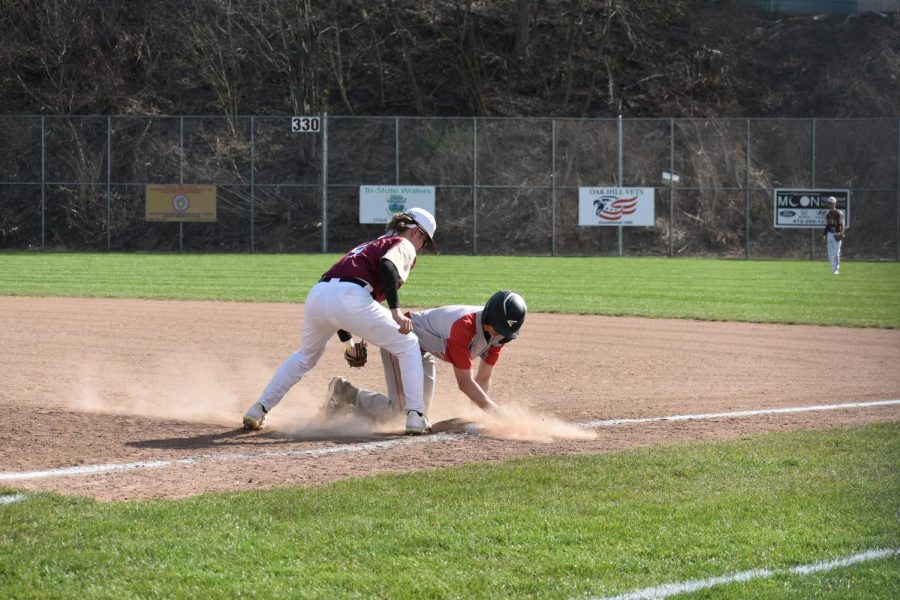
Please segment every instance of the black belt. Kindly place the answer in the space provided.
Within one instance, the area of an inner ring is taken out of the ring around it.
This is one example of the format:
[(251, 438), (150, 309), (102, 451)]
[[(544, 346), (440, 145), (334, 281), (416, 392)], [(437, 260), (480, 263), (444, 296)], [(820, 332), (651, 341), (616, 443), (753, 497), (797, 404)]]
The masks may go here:
[(319, 282), (327, 282), (336, 280), (342, 282), (352, 283), (364, 288), (371, 287), (369, 283), (363, 279), (351, 277), (344, 277), (338, 278), (332, 277), (324, 276), (320, 278)]

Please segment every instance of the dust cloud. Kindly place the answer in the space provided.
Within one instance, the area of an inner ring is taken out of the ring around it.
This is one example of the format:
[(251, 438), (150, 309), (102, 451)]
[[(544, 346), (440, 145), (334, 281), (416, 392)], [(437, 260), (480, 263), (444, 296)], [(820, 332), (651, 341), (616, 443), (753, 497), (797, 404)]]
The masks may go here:
[[(385, 433), (397, 433), (399, 428), (388, 428), (384, 425), (380, 426), (361, 416), (350, 413), (329, 416), (317, 410), (314, 415), (294, 415), (289, 424), (280, 424), (273, 430), (278, 434), (300, 441), (326, 440), (331, 441), (353, 441), (377, 439), (383, 438)], [(398, 427), (404, 425), (398, 421)]]
[[(552, 416), (544, 415), (517, 404), (503, 406), (501, 416), (490, 415), (479, 411), (463, 411), (467, 416), (438, 419), (431, 418), (434, 433), (468, 433), (496, 439), (548, 443), (565, 440), (587, 440), (596, 438), (596, 433)], [(332, 416), (319, 413), (312, 416), (295, 417), (290, 424), (277, 426), (277, 433), (298, 440), (357, 440), (382, 438), (386, 435), (395, 435), (403, 430), (404, 424), (402, 417), (383, 423), (375, 423), (363, 417), (349, 413)], [(447, 410), (435, 411), (435, 415), (448, 415)]]
[[(75, 389), (61, 392), (67, 406), (75, 410), (100, 413), (139, 416), (185, 422), (213, 423), (240, 427), (243, 413), (259, 395), (272, 374), (272, 366), (260, 363), (228, 364), (209, 359), (172, 355), (138, 363), (120, 362), (83, 362), (78, 365)], [(478, 433), (483, 436), (498, 439), (548, 443), (563, 440), (584, 440), (596, 438), (595, 433), (555, 417), (537, 412), (519, 403), (507, 402), (502, 405), (500, 415), (486, 414), (460, 394), (451, 392), (428, 409), (432, 423), (443, 423), (435, 431)], [(404, 431), (402, 415), (389, 422), (376, 424), (353, 413), (328, 417), (320, 412), (325, 385), (315, 377), (311, 382), (305, 379), (292, 389), (266, 421), (266, 430), (298, 440), (370, 439)], [(119, 382), (113, 390), (96, 384), (112, 380)]]
[[(110, 414), (139, 416), (181, 421), (240, 425), (243, 413), (258, 396), (271, 375), (272, 367), (261, 364), (225, 364), (193, 356), (187, 363), (182, 355), (160, 358), (152, 364), (123, 362), (101, 363), (86, 361), (79, 364), (74, 389), (61, 391), (65, 405), (74, 410)], [(108, 387), (111, 380), (117, 382), (114, 388)]]
[(586, 440), (596, 438), (596, 433), (582, 428), (576, 424), (564, 421), (558, 418), (536, 412), (518, 403), (506, 403), (501, 406), (500, 415), (484, 414), (473, 420), (475, 427), (468, 430), (475, 431), (484, 436), (499, 439), (548, 443), (564, 440)]
[(457, 416), (437, 421), (434, 425), (434, 432), (463, 432), (497, 439), (548, 443), (565, 440), (587, 440), (596, 438), (596, 433), (555, 417), (537, 412), (519, 403), (507, 402), (501, 405), (499, 414), (489, 414), (473, 408), (471, 404), (455, 404)]

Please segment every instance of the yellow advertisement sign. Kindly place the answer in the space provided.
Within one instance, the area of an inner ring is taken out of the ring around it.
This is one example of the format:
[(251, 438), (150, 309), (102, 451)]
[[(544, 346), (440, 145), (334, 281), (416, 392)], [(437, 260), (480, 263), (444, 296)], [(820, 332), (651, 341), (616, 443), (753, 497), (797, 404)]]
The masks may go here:
[(215, 185), (193, 185), (175, 184), (161, 185), (146, 185), (146, 207), (145, 220), (150, 221), (213, 222), (217, 221), (217, 189)]

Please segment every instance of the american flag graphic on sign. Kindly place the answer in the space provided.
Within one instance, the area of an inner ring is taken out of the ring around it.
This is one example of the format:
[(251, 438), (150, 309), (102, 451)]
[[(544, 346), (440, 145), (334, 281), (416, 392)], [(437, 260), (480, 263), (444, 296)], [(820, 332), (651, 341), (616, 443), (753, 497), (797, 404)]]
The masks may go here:
[(594, 200), (594, 204), (596, 208), (596, 215), (600, 218), (609, 221), (616, 221), (620, 220), (627, 215), (633, 214), (637, 211), (638, 195), (630, 198), (623, 198), (617, 199), (614, 197), (607, 197)]
[(578, 225), (583, 226), (608, 226), (612, 227), (633, 226), (654, 227), (655, 202), (654, 195), (655, 188), (649, 187), (579, 187), (578, 196)]

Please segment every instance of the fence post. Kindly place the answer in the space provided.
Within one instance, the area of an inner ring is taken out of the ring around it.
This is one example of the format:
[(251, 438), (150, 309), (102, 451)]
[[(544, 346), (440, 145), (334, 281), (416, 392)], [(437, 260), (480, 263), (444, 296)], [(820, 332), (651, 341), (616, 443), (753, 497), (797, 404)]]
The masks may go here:
[(478, 163), (477, 152), (477, 136), (478, 132), (477, 123), (477, 117), (473, 117), (473, 156), (472, 199), (473, 203), (472, 207), (473, 213), (473, 240), (472, 251), (473, 255), (477, 255), (477, 234), (478, 230), (477, 205), (477, 188), (478, 184), (477, 175), (477, 167)]
[(107, 191), (107, 252), (111, 251), (111, 116), (107, 115)]
[[(180, 167), (179, 184), (183, 185), (184, 181), (184, 117), (183, 115), (179, 117), (180, 123)], [(183, 222), (179, 220), (179, 252), (183, 251)]]
[(750, 119), (746, 119), (746, 160), (745, 183), (745, 259), (750, 259), (750, 181), (751, 159), (750, 153), (751, 151), (751, 136)]
[(670, 175), (669, 184), (670, 189), (669, 200), (669, 246), (668, 253), (669, 257), (673, 257), (674, 237), (674, 182), (675, 178), (674, 159), (674, 118), (670, 118), (670, 167), (669, 171)]
[[(620, 113), (617, 120), (617, 187), (624, 187), (623, 178), (623, 130), (622, 132), (623, 125), (622, 116)], [(622, 245), (623, 229), (623, 225), (617, 225), (617, 253), (619, 257), (623, 255)]]
[(250, 117), (251, 156), (250, 187), (250, 221), (251, 253), (255, 252), (255, 116)]
[(179, 182), (183, 184), (184, 168), (184, 117), (180, 115), (179, 120), (180, 135), (179, 148)]
[(551, 119), (551, 170), (550, 174), (551, 190), (551, 256), (556, 256), (556, 196), (555, 169), (556, 147), (556, 119)]
[(322, 253), (327, 253), (327, 198), (328, 176), (328, 117), (327, 113), (323, 113), (322, 126), (322, 224)]
[[(814, 190), (816, 187), (816, 119), (812, 117), (811, 124), (811, 186)], [(810, 228), (810, 261), (814, 260), (815, 234), (815, 230)]]
[(40, 246), (42, 251), (45, 250), (45, 237), (46, 219), (45, 215), (46, 211), (46, 129), (45, 116), (41, 116), (41, 208), (41, 242)]

